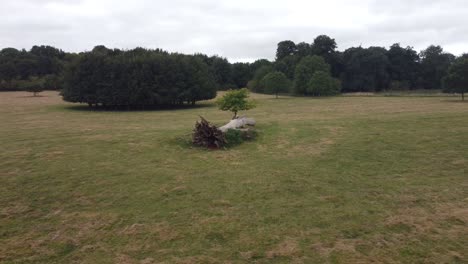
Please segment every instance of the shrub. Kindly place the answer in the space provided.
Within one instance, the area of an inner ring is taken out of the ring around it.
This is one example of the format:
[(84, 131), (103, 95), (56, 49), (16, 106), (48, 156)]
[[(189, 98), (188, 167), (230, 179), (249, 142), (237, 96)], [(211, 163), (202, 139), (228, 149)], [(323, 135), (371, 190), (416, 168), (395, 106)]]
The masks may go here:
[(226, 145), (227, 147), (231, 147), (242, 144), (244, 141), (248, 141), (253, 140), (257, 137), (257, 133), (255, 129), (241, 129), (243, 130), (235, 129), (230, 129), (225, 132)]
[(234, 129), (230, 129), (225, 132), (225, 136), (226, 142), (228, 147), (239, 145), (244, 141), (243, 138), (243, 133), (239, 130)]

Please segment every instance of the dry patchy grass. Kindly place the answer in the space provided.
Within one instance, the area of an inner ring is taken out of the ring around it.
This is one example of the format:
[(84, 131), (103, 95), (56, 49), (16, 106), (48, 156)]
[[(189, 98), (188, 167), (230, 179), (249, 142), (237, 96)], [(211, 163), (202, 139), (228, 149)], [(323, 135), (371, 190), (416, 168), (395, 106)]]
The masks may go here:
[(317, 99), (284, 96), (277, 100), (270, 96), (253, 94), (259, 106), (246, 114), (258, 120), (259, 138), (230, 150), (210, 151), (190, 147), (180, 139), (190, 132), (199, 114), (217, 124), (224, 124), (231, 115), (217, 110), (211, 101), (201, 103), (201, 107), (172, 110), (120, 112), (96, 111), (63, 102), (56, 92), (43, 92), (41, 97), (31, 97), (22, 92), (0, 93), (0, 205), (0, 263), (411, 263), (467, 263), (468, 231), (468, 143), (468, 105), (450, 97), (340, 97)]

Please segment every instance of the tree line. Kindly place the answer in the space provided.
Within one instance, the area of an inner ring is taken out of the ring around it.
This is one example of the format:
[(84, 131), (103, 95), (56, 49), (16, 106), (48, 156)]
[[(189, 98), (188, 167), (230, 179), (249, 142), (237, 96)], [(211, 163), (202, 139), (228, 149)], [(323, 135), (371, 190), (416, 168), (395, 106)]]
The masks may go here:
[(104, 47), (96, 47), (90, 52), (82, 54), (69, 65), (64, 77), (64, 86), (62, 93), (64, 100), (71, 102), (87, 103), (91, 107), (136, 108), (146, 108), (156, 106), (164, 106), (188, 104), (194, 105), (197, 101), (211, 99), (216, 96), (217, 87), (215, 77), (201, 57), (174, 53), (173, 54), (160, 50), (150, 50), (141, 48), (125, 51), (115, 49), (111, 50)]
[[(158, 50), (149, 50), (141, 48), (130, 50), (109, 49), (104, 46), (97, 46), (89, 52), (69, 53), (50, 46), (34, 46), (29, 51), (7, 48), (0, 50), (0, 90), (30, 90), (35, 87), (63, 90), (65, 100), (90, 103), (92, 105), (136, 105), (193, 103), (214, 96), (212, 91), (242, 88), (247, 87), (254, 92), (276, 94), (286, 93), (310, 96), (326, 96), (344, 92), (376, 92), (386, 90), (443, 89), (450, 92), (465, 91), (460, 86), (465, 87), (454, 76), (464, 76), (465, 68), (463, 61), (468, 58), (466, 54), (459, 57), (444, 51), (442, 47), (433, 45), (419, 52), (410, 47), (403, 47), (396, 43), (388, 48), (380, 47), (352, 47), (339, 52), (335, 39), (325, 35), (320, 35), (314, 39), (312, 43), (301, 42), (297, 44), (289, 40), (282, 41), (277, 44), (275, 61), (260, 59), (252, 63), (230, 63), (226, 58), (201, 54), (185, 55)], [(450, 72), (451, 66), (458, 67)]]
[(59, 49), (49, 46), (34, 46), (28, 51), (24, 50), (18, 50), (14, 48), (5, 48), (0, 51), (0, 91), (6, 91), (25, 90), (44, 87), (57, 90), (62, 87), (63, 74), (66, 64), (72, 60), (75, 54), (67, 53)]
[[(448, 81), (443, 82), (449, 75), (450, 67), (460, 61), (467, 59), (468, 55), (463, 55), (458, 58), (452, 54), (445, 52), (441, 46), (432, 45), (419, 53), (411, 47), (402, 47), (399, 43), (394, 44), (387, 49), (383, 47), (351, 47), (342, 52), (337, 50), (337, 42), (324, 34), (315, 38), (312, 43), (301, 42), (297, 44), (290, 40), (282, 41), (277, 45), (276, 58), (273, 62), (263, 61), (262, 65), (254, 74), (248, 86), (252, 90), (257, 92), (276, 93), (280, 92), (314, 96), (331, 95), (341, 92), (375, 92), (389, 90), (438, 89), (444, 89), (448, 91), (454, 91), (450, 86)], [(286, 83), (281, 88), (274, 84), (279, 82)]]

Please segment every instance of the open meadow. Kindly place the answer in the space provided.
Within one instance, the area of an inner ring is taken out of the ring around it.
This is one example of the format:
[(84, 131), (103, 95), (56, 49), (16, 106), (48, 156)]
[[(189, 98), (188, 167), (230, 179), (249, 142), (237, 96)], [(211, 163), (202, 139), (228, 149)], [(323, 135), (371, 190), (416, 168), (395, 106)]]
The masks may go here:
[(90, 111), (87, 107), (63, 102), (57, 92), (45, 92), (35, 98), (24, 92), (0, 92), (0, 263), (373, 263), (468, 263), (468, 104), (455, 97), (335, 97), (319, 99), (298, 97), (280, 97), (252, 94), (259, 107), (242, 114), (257, 119), (258, 139), (227, 150), (207, 150), (191, 147), (187, 140), (199, 115), (218, 125), (226, 124), (232, 114), (218, 110), (212, 101), (198, 103), (198, 107), (175, 110), (145, 111)]

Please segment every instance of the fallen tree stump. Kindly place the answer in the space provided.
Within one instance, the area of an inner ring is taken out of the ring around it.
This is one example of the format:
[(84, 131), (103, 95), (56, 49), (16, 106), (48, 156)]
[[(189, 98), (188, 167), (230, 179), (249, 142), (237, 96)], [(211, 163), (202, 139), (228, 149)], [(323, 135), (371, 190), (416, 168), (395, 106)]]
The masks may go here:
[(227, 124), (219, 128), (220, 131), (225, 132), (230, 129), (237, 129), (242, 128), (246, 126), (255, 126), (256, 122), (253, 118), (239, 117), (241, 118), (234, 119), (232, 120)]
[(252, 140), (257, 136), (255, 129), (250, 127), (256, 124), (255, 120), (251, 118), (247, 118), (243, 117), (231, 120), (229, 123), (219, 128), (209, 123), (207, 120), (200, 116), (201, 120), (196, 122), (192, 137), (192, 144), (198, 146), (209, 148), (211, 149), (216, 148), (222, 148), (228, 146), (236, 145), (236, 141), (238, 144), (244, 140)]

